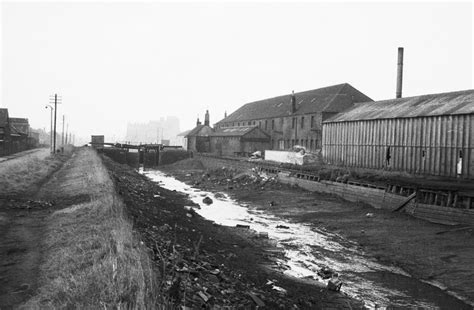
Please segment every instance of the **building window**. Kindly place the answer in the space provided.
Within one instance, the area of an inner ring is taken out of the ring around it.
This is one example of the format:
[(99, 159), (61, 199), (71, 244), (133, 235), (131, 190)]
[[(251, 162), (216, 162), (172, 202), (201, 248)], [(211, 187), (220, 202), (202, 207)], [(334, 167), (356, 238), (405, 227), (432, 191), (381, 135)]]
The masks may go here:
[(313, 150), (313, 139), (311, 139), (310, 142), (310, 149)]
[(267, 130), (268, 121), (266, 119), (265, 122), (265, 130)]
[(251, 121), (248, 121), (248, 126), (252, 125), (251, 124)]
[(284, 150), (284, 140), (280, 139), (282, 140), (279, 140), (279, 148), (280, 150)]
[(283, 130), (284, 121), (284, 118), (280, 118), (280, 125)]
[(301, 117), (301, 127), (303, 130), (304, 126), (304, 117)]
[(296, 118), (292, 118), (292, 129), (294, 129), (295, 128)]
[(261, 128), (262, 126), (261, 125), (261, 121), (259, 121), (259, 123), (258, 127)]
[(276, 120), (272, 119), (272, 130), (274, 130), (274, 129), (275, 125), (274, 127), (275, 123), (275, 121)]
[(313, 114), (311, 117), (311, 128), (314, 128), (314, 118), (315, 118)]

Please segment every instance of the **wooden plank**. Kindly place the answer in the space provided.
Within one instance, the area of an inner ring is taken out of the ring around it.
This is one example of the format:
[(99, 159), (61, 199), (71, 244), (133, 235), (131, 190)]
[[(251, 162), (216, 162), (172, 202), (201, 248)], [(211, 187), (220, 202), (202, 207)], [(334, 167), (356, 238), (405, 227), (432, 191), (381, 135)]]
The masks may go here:
[(408, 203), (416, 197), (416, 192), (412, 194), (405, 199), (399, 206), (395, 208), (392, 212), (396, 212), (401, 210), (405, 207), (406, 207)]

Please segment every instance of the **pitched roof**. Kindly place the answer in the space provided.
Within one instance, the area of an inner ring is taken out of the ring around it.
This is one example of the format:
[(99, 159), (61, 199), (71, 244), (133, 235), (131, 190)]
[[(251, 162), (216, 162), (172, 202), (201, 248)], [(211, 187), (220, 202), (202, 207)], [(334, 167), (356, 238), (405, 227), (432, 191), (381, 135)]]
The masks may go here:
[(262, 134), (269, 137), (269, 135), (264, 132), (259, 128), (255, 126), (246, 126), (242, 127), (227, 127), (220, 130), (216, 132), (211, 133), (210, 136), (218, 136), (216, 137), (228, 136), (226, 137), (232, 136), (236, 137), (243, 136), (255, 130), (261, 131), (261, 135)]
[(191, 131), (192, 130), (187, 130), (185, 131), (184, 131), (178, 134), (177, 136), (183, 136), (184, 137), (188, 135)]
[(427, 116), (454, 115), (463, 114), (470, 114), (474, 113), (474, 90), (460, 91), (403, 98), (386, 100), (359, 104), (343, 113), (336, 115), (325, 122), (336, 122), (377, 119), (403, 118), (407, 118)]
[(19, 124), (29, 124), (29, 122), (27, 118), (21, 118), (11, 117), (10, 119), (10, 123)]
[[(371, 99), (350, 85), (345, 83), (297, 93), (295, 93), (296, 103), (296, 111), (293, 115), (299, 115), (318, 112), (340, 112), (348, 108), (352, 107), (354, 102), (362, 102), (373, 101)], [(291, 115), (290, 111), (292, 94), (276, 97), (248, 103), (243, 106), (222, 120), (217, 123), (253, 120)]]
[(8, 114), (8, 109), (4, 108), (0, 108), (0, 126), (4, 127), (5, 126), (8, 124), (9, 117)]
[(189, 132), (185, 137), (194, 136), (199, 136), (204, 135), (202, 136), (207, 136), (207, 134), (201, 134), (201, 132), (202, 130), (207, 128), (212, 131), (212, 128), (206, 125), (200, 124), (202, 125), (198, 125)]

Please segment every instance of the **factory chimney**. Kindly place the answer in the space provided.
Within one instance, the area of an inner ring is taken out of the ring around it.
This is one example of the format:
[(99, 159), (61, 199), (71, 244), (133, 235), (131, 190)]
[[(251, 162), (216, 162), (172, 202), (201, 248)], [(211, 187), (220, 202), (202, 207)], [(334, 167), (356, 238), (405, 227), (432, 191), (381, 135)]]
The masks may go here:
[(396, 94), (396, 98), (401, 98), (402, 96), (402, 90), (403, 70), (403, 57), (404, 49), (403, 47), (399, 47), (398, 50), (398, 54), (397, 73), (397, 81)]
[(295, 113), (296, 111), (296, 100), (295, 96), (294, 91), (292, 91), (291, 102), (291, 113)]
[(206, 111), (204, 125), (209, 126), (210, 126), (210, 121), (209, 112), (207, 109)]
[(196, 126), (202, 125), (201, 124), (201, 123), (198, 116), (197, 119)]

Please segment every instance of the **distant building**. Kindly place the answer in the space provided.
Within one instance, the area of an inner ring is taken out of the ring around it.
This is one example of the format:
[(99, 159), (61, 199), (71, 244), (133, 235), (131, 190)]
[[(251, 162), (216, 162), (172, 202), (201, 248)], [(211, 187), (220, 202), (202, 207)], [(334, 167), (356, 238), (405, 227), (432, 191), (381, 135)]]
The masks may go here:
[(104, 146), (105, 139), (104, 135), (92, 135), (91, 138), (91, 146), (95, 148), (103, 148)]
[(210, 152), (210, 134), (214, 131), (209, 125), (209, 112), (206, 110), (205, 123), (201, 124), (198, 117), (196, 124), (196, 127), (189, 131), (189, 132), (185, 137), (187, 140), (187, 150), (194, 151), (202, 153), (206, 153)]
[(210, 152), (222, 156), (247, 156), (256, 151), (263, 151), (270, 148), (270, 135), (266, 133), (258, 127), (254, 126), (248, 126), (246, 127), (227, 127), (215, 132), (209, 133), (210, 141)]
[(308, 150), (315, 151), (321, 149), (322, 131), (322, 122), (337, 114), (351, 108), (357, 103), (373, 101), (370, 98), (347, 83), (271, 98), (248, 103), (220, 121), (216, 123), (214, 127), (217, 132), (230, 127), (242, 127), (257, 126), (270, 136), (269, 149), (278, 150), (289, 149), (296, 145), (304, 146)]
[(0, 108), (0, 156), (2, 156), (6, 155), (10, 153), (10, 143), (11, 139), (10, 134), (10, 129), (9, 118), (8, 109), (4, 108)]
[(381, 169), (387, 169), (417, 174), (474, 179), (474, 90), (461, 91), (387, 100), (360, 104), (324, 122), (323, 127), (323, 156), (328, 163), (354, 167)]
[(170, 145), (175, 145), (177, 139), (177, 135), (180, 133), (179, 124), (179, 118), (171, 116), (170, 117), (162, 118), (156, 121), (151, 121), (147, 123), (128, 123), (127, 128), (125, 140), (133, 144), (144, 143), (162, 143), (162, 140), (169, 140)]
[(26, 150), (28, 147), (28, 139), (30, 127), (29, 126), (29, 122), (27, 118), (10, 118), (9, 121), (10, 126), (11, 144), (10, 149), (11, 153), (14, 153)]
[(177, 135), (177, 140), (175, 145), (178, 146), (182, 146), (183, 148), (183, 149), (187, 150), (188, 145), (187, 144), (187, 137), (186, 137), (191, 130), (187, 130), (183, 132), (182, 132)]
[(40, 142), (40, 131), (34, 130), (31, 128), (29, 129), (28, 138), (28, 148), (34, 148), (39, 146)]

